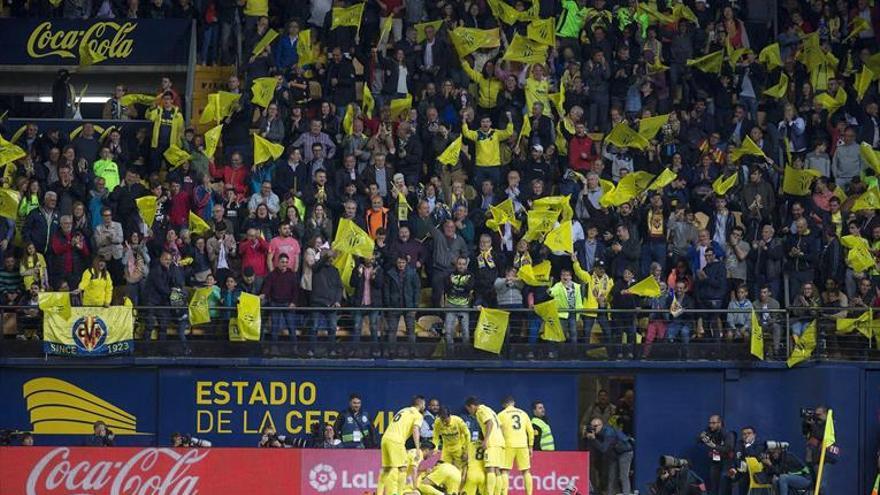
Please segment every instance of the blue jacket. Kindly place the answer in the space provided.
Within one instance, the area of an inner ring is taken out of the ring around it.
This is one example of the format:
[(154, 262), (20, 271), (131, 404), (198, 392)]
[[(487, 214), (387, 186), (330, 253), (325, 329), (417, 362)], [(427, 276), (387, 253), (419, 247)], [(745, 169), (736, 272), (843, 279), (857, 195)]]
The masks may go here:
[(43, 254), (47, 253), (51, 236), (60, 229), (58, 210), (53, 211), (51, 218), (51, 222), (48, 222), (42, 208), (37, 208), (30, 212), (25, 219), (24, 225), (22, 229), (22, 236), (24, 243), (33, 242), (38, 252)]
[(704, 301), (711, 300), (724, 300), (727, 290), (726, 266), (720, 261), (715, 262), (707, 264), (703, 269), (707, 277), (702, 281), (698, 276), (696, 279), (696, 293), (698, 300)]
[(289, 35), (285, 33), (286, 34), (281, 35), (273, 48), (274, 52), (275, 65), (279, 70), (283, 71), (298, 63), (298, 55), (297, 51), (298, 37), (296, 42), (291, 42)]
[(362, 409), (357, 413), (353, 413), (350, 408), (340, 412), (334, 426), (337, 432), (337, 437), (341, 439), (343, 448), (373, 448), (378, 444), (377, 435), (370, 420), (371, 415), (366, 411)]
[(594, 449), (603, 454), (611, 452), (617, 454), (628, 452), (633, 450), (632, 445), (627, 435), (609, 425), (604, 425), (601, 431), (597, 434), (595, 439), (588, 440), (588, 444), (591, 449)]

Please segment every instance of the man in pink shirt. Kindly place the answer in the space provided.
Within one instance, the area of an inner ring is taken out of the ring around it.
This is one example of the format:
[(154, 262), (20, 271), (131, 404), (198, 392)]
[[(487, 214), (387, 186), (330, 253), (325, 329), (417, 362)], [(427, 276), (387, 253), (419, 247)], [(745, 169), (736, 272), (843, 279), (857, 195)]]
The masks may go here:
[(279, 236), (274, 237), (269, 243), (267, 260), (269, 272), (278, 266), (279, 256), (283, 254), (287, 255), (289, 262), (289, 270), (295, 273), (299, 271), (301, 248), (299, 242), (295, 238), (291, 236), (291, 228), (289, 224), (281, 224), (280, 229)]

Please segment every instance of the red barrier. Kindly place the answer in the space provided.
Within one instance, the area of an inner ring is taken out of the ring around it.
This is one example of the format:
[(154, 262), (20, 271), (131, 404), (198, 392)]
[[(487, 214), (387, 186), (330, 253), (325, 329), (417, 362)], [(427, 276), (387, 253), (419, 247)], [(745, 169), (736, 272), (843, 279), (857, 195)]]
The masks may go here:
[[(378, 476), (379, 452), (374, 450), (309, 450), (275, 449), (269, 450), (224, 448), (208, 449), (49, 447), (0, 447), (0, 495), (240, 495), (361, 495), (373, 492)], [(571, 483), (586, 493), (589, 461), (587, 453), (560, 453), (536, 453), (533, 459), (533, 473), (536, 495), (557, 495)], [(511, 478), (511, 494), (523, 494), (522, 477), (515, 473)]]

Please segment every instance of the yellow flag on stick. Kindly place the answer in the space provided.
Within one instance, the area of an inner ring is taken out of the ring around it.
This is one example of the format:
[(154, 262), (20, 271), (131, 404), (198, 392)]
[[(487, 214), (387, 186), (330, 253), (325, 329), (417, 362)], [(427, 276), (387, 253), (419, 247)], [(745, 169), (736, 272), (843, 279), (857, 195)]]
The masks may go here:
[(780, 77), (778, 83), (771, 87), (764, 90), (763, 94), (774, 98), (779, 99), (784, 98), (788, 90), (789, 78), (784, 72), (780, 73)]
[(875, 185), (874, 187), (869, 188), (866, 192), (861, 194), (856, 200), (852, 206), (851, 211), (856, 212), (864, 210), (875, 210), (880, 209), (880, 192)]
[(265, 108), (267, 108), (274, 96), (277, 83), (276, 79), (273, 77), (265, 77), (254, 79), (251, 88), (253, 96), (251, 101), (255, 105)]
[(559, 92), (550, 94), (548, 96), (549, 99), (553, 104), (559, 116), (562, 117), (566, 115), (564, 107), (565, 99), (565, 85), (560, 82), (559, 87)]
[(870, 28), (870, 24), (869, 21), (859, 16), (855, 16), (857, 17), (853, 17), (849, 24), (850, 31), (846, 38), (844, 38), (843, 43), (845, 43), (859, 34), (864, 31)]
[(555, 47), (556, 43), (555, 30), (555, 18), (548, 18), (546, 19), (536, 19), (530, 22), (527, 27), (526, 35), (529, 39), (544, 45)]
[(857, 97), (859, 101), (861, 101), (874, 78), (875, 78), (875, 74), (871, 69), (866, 66), (863, 66), (862, 70), (856, 78), (855, 84), (855, 88), (857, 92)]
[(259, 341), (261, 334), (261, 302), (259, 296), (250, 293), (242, 292), (237, 305), (237, 314), (236, 319), (230, 322), (230, 340), (237, 341)]
[(706, 73), (715, 74), (720, 74), (724, 57), (724, 50), (719, 50), (710, 54), (694, 59), (687, 60), (687, 66), (692, 67)]
[(552, 230), (559, 216), (559, 210), (541, 209), (535, 209), (527, 211), (527, 231), (524, 237), (525, 240), (530, 241), (538, 239), (542, 235)]
[(848, 334), (857, 331), (870, 340), (874, 332), (873, 326), (872, 311), (868, 310), (863, 312), (858, 318), (840, 318), (835, 320), (836, 324), (836, 333), (841, 334)]
[(565, 335), (559, 319), (558, 311), (558, 307), (555, 300), (551, 299), (534, 306), (535, 313), (541, 317), (543, 321), (542, 328), (540, 334), (541, 339), (546, 341), (559, 342), (565, 341)]
[(538, 63), (543, 63), (547, 60), (548, 46), (534, 41), (516, 33), (513, 40), (509, 45), (502, 58), (504, 60), (529, 64)]
[(503, 0), (488, 0), (488, 4), (492, 12), (493, 16), (505, 23), (505, 24), (512, 25), (522, 20), (524, 12), (517, 11), (514, 7), (508, 4)]
[(18, 215), (18, 208), (20, 201), (20, 193), (16, 190), (4, 188), (0, 188), (0, 216), (7, 218), (16, 219)]
[(297, 50), (298, 60), (297, 64), (301, 67), (307, 65), (312, 64), (317, 61), (318, 57), (316, 54), (316, 48), (313, 44), (312, 39), (312, 30), (306, 30), (304, 31), (300, 31), (297, 41)]
[(208, 102), (200, 117), (199, 123), (206, 124), (213, 122), (218, 123), (227, 116), (231, 114), (232, 108), (238, 101), (242, 95), (222, 91), (208, 95)]
[(751, 327), (750, 350), (752, 355), (759, 358), (761, 360), (765, 360), (765, 355), (763, 329), (760, 324), (755, 311), (752, 309), (751, 316)]
[(71, 319), (71, 313), (70, 292), (40, 292), (38, 295), (38, 308), (45, 313), (54, 313), (65, 319)]
[(813, 72), (827, 61), (826, 56), (822, 49), (819, 37), (818, 32), (815, 32), (802, 37), (803, 46), (796, 58), (807, 67), (808, 71)]
[(335, 29), (342, 26), (350, 26), (359, 28), (360, 26), (365, 4), (365, 1), (348, 7), (336, 7), (332, 8), (331, 30)]
[(817, 335), (816, 322), (814, 319), (807, 327), (804, 332), (798, 340), (787, 361), (787, 366), (790, 368), (800, 363), (809, 359), (815, 349), (817, 340)]
[(337, 268), (346, 293), (349, 295), (353, 294), (354, 289), (351, 285), (351, 277), (355, 267), (354, 254), (344, 252), (340, 252), (332, 262), (333, 266)]
[(878, 174), (880, 174), (880, 153), (873, 149), (871, 145), (865, 142), (860, 142), (860, 155), (863, 160)]
[(730, 158), (733, 162), (737, 162), (741, 158), (747, 155), (767, 158), (762, 149), (752, 140), (750, 136), (746, 136), (743, 140), (741, 146), (732, 150), (730, 153)]
[(661, 60), (659, 55), (655, 54), (652, 61), (646, 65), (647, 69), (647, 74), (652, 75), (657, 74), (669, 69), (669, 66), (664, 65)]
[(388, 39), (393, 27), (393, 16), (388, 16), (383, 18), (380, 26), (380, 30), (379, 39), (377, 46), (386, 46)]
[(84, 68), (104, 61), (108, 58), (96, 52), (92, 47), (90, 41), (82, 41), (79, 46), (79, 67)]
[(655, 6), (653, 6), (648, 3), (639, 3), (636, 11), (646, 15), (650, 24), (660, 23), (661, 24), (672, 24), (677, 21), (673, 15), (660, 12)]
[(652, 183), (648, 186), (648, 190), (652, 191), (661, 189), (665, 187), (671, 183), (677, 178), (677, 174), (673, 171), (666, 167), (661, 174), (654, 179)]
[(203, 324), (210, 323), (211, 319), (210, 315), (209, 300), (213, 293), (214, 287), (203, 287), (194, 290), (193, 294), (188, 306), (189, 323), (194, 326)]
[(798, 196), (805, 196), (811, 194), (811, 186), (813, 182), (817, 177), (821, 176), (821, 172), (813, 169), (796, 169), (786, 164), (784, 171), (783, 184), (783, 192), (787, 194)]
[(549, 209), (560, 213), (560, 221), (565, 222), (569, 221), (573, 218), (574, 213), (570, 205), (570, 195), (561, 196), (560, 194), (556, 196), (549, 196), (536, 200), (533, 204), (535, 209)]
[(451, 142), (441, 154), (437, 157), (437, 161), (448, 166), (453, 166), (458, 163), (461, 151), (462, 143), (462, 137), (460, 134), (456, 139)]
[(459, 27), (449, 32), (449, 37), (459, 56), (464, 57), (480, 49), (500, 47), (500, 28), (488, 29), (482, 29)]
[(502, 348), (504, 343), (508, 325), (510, 312), (496, 309), (482, 308), (474, 332), (474, 348), (497, 354), (500, 354)]
[(149, 195), (138, 198), (135, 200), (137, 208), (141, 217), (148, 229), (151, 229), (153, 225), (158, 207), (157, 204), (157, 196)]
[(532, 131), (531, 126), (531, 120), (528, 115), (523, 119), (523, 123), (517, 141), (517, 146), (519, 146), (524, 136), (526, 137), (530, 136)]
[(600, 198), (600, 206), (606, 207), (619, 206), (630, 201), (646, 190), (654, 179), (653, 175), (644, 171), (630, 173), (622, 177), (618, 184), (609, 192), (604, 193)]
[(864, 272), (876, 266), (876, 262), (874, 257), (867, 246), (860, 246), (853, 248), (847, 253), (846, 262), (854, 272)]
[(833, 414), (833, 410), (829, 408), (827, 415), (824, 432), (823, 439), (823, 449), (827, 449), (836, 443), (836, 436), (834, 424)]
[(823, 93), (818, 95), (814, 98), (814, 102), (820, 105), (827, 110), (829, 116), (834, 114), (841, 107), (846, 104), (847, 98), (846, 91), (839, 87), (837, 93), (834, 97), (827, 93)]
[(256, 166), (268, 161), (277, 159), (284, 153), (284, 146), (280, 144), (272, 142), (262, 137), (257, 134), (253, 134), (254, 158), (254, 165)]
[(693, 11), (687, 6), (683, 4), (676, 4), (673, 8), (673, 17), (678, 21), (684, 19), (695, 24), (699, 23), (698, 19)]
[(413, 26), (416, 31), (417, 43), (421, 43), (427, 39), (426, 30), (429, 26), (434, 29), (435, 33), (439, 30), (443, 23), (443, 20), (435, 20), (437, 21), (432, 21), (420, 23), (416, 24)]
[(646, 148), (650, 145), (649, 141), (644, 137), (635, 131), (625, 122), (619, 122), (605, 137), (605, 142), (620, 148), (634, 148), (642, 150)]
[(146, 105), (149, 106), (155, 104), (157, 99), (156, 95), (142, 94), (132, 93), (128, 93), (123, 96), (119, 99), (119, 103), (123, 106), (127, 107), (136, 104)]
[(204, 134), (205, 148), (205, 154), (209, 159), (213, 159), (222, 134), (223, 125), (221, 124), (210, 129)]
[(728, 59), (728, 63), (731, 69), (736, 69), (736, 64), (740, 61), (742, 57), (748, 53), (751, 53), (751, 50), (747, 48), (734, 49), (729, 37), (725, 41), (725, 51)]
[(366, 116), (371, 118), (373, 114), (373, 110), (375, 106), (375, 101), (369, 88), (369, 84), (365, 83), (363, 87), (363, 95), (362, 108), (363, 112)]
[(655, 137), (657, 133), (667, 122), (670, 114), (664, 114), (666, 115), (661, 115), (644, 118), (639, 121), (639, 125), (638, 134), (649, 141)]
[(724, 195), (732, 188), (736, 185), (739, 173), (735, 173), (726, 178), (725, 179), (723, 175), (719, 175), (713, 183), (712, 186), (713, 191), (718, 195)]
[(190, 160), (190, 153), (182, 149), (173, 143), (170, 147), (163, 152), (163, 156), (173, 169), (185, 163)]
[(6, 140), (0, 135), (0, 166), (13, 162), (27, 156), (27, 152), (21, 147)]
[(401, 117), (405, 118), (408, 117), (412, 104), (413, 98), (411, 94), (407, 94), (407, 96), (403, 98), (392, 99), (390, 103), (390, 115), (392, 119), (396, 121), (401, 119)]
[(352, 135), (353, 131), (353, 124), (356, 117), (357, 108), (355, 104), (349, 103), (346, 108), (346, 111), (342, 123), (342, 127), (345, 135), (348, 136)]
[(195, 235), (205, 235), (209, 233), (211, 229), (207, 222), (195, 213), (190, 210), (188, 217), (188, 227), (191, 233)]
[(270, 28), (267, 31), (257, 44), (254, 47), (252, 51), (252, 55), (259, 55), (279, 36), (278, 32)]
[(492, 218), (488, 218), (484, 224), (491, 230), (500, 230), (501, 225), (509, 223), (515, 229), (520, 229), (521, 225), (521, 221), (516, 218), (515, 213), (514, 205), (512, 200), (509, 198), (496, 206), (490, 206), (490, 214)]
[(535, 287), (536, 286), (551, 286), (551, 281), (550, 274), (552, 266), (550, 260), (546, 260), (537, 265), (525, 265), (521, 266), (517, 273), (518, 278), (523, 281), (524, 284)]
[(346, 253), (350, 253), (365, 258), (371, 258), (375, 247), (374, 241), (367, 233), (351, 220), (345, 219), (340, 219), (335, 239), (332, 245), (333, 249), (339, 252)]
[(630, 294), (652, 298), (659, 297), (661, 294), (661, 289), (657, 280), (651, 275), (648, 276), (627, 289)]
[(560, 225), (549, 232), (544, 239), (544, 244), (553, 251), (558, 252), (564, 252), (569, 254), (573, 253), (572, 223), (569, 221), (563, 221)]

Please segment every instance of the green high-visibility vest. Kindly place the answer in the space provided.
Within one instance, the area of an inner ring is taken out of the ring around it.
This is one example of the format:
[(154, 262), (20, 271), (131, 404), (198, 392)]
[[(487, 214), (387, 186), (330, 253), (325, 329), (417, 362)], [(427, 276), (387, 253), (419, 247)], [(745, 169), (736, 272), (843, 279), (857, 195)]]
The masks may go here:
[(542, 419), (534, 417), (531, 420), (532, 425), (539, 429), (540, 433), (539, 441), (540, 451), (555, 451), (555, 444), (550, 425)]

